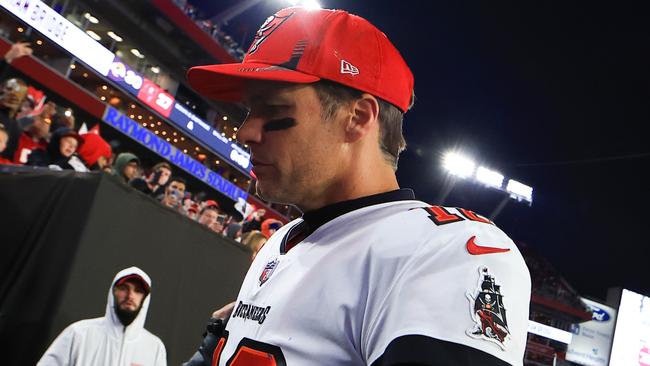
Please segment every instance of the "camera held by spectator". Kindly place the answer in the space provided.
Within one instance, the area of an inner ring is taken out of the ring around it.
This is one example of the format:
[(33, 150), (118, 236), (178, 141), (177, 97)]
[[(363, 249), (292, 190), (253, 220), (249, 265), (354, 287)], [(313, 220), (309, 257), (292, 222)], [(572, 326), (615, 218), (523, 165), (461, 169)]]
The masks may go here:
[(215, 205), (206, 205), (201, 211), (198, 220), (199, 223), (210, 228), (212, 230), (218, 233), (222, 233), (224, 228), (225, 221), (227, 216), (220, 213), (218, 207)]
[(172, 171), (170, 164), (164, 162), (160, 162), (154, 166), (150, 174), (146, 178), (138, 177), (131, 180), (129, 184), (136, 189), (150, 196), (155, 197), (164, 193), (165, 186), (171, 177)]

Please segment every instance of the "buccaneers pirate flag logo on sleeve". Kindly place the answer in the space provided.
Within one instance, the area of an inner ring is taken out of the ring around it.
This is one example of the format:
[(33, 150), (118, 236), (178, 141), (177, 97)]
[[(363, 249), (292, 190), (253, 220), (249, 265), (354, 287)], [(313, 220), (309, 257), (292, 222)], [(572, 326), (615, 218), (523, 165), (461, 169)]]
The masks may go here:
[(478, 288), (473, 294), (469, 292), (466, 294), (470, 302), (470, 309), (472, 317), (476, 324), (465, 332), (472, 338), (484, 339), (495, 343), (505, 350), (505, 341), (510, 337), (506, 316), (506, 310), (503, 303), (503, 297), (500, 286), (496, 284), (494, 276), (491, 275), (487, 267), (479, 267), (479, 283)]

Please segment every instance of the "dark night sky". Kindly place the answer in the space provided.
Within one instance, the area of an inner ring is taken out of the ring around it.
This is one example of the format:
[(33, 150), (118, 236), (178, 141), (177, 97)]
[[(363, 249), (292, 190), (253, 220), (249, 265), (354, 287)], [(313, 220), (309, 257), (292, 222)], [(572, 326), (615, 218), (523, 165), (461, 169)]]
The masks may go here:
[[(515, 240), (524, 242), (547, 258), (582, 295), (605, 299), (607, 286), (621, 286), (650, 295), (650, 242), (645, 221), (650, 199), (649, 188), (642, 176), (650, 166), (650, 145), (643, 125), (650, 122), (650, 26), (645, 8), (619, 2), (598, 3), (465, 1), (350, 1), (320, 0), (325, 7), (344, 9), (367, 18), (387, 34), (409, 63), (415, 76), (416, 106), (406, 115), (404, 128), (409, 148), (402, 156), (398, 176), (402, 187), (413, 187), (421, 200), (438, 204), (444, 181), (439, 159), (446, 150), (460, 149), (481, 163), (535, 188), (533, 207), (512, 201), (494, 221)], [(458, 182), (445, 201), (444, 205), (466, 207), (488, 216), (502, 199), (498, 193), (467, 182)], [(236, 39), (247, 38), (246, 46), (260, 23), (282, 5), (268, 0), (233, 20), (228, 28)]]

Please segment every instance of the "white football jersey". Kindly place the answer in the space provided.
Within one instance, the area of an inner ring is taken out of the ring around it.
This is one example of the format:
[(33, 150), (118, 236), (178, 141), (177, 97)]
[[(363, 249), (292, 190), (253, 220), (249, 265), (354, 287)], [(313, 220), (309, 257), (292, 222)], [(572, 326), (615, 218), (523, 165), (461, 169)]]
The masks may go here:
[(379, 365), (392, 342), (402, 337), (417, 336), (444, 348), (453, 348), (464, 354), (469, 350), (498, 364), (522, 365), (526, 342), (531, 282), (529, 273), (521, 254), (510, 238), (488, 220), (468, 210), (435, 206), (411, 199), (394, 200), (398, 190), (380, 195), (380, 201), (359, 199), (360, 207), (339, 215), (320, 225), (296, 246), (283, 253), (287, 234), (304, 220), (294, 220), (275, 233), (257, 255), (244, 280), (224, 336), (217, 347), (213, 364), (234, 366), (263, 365)]

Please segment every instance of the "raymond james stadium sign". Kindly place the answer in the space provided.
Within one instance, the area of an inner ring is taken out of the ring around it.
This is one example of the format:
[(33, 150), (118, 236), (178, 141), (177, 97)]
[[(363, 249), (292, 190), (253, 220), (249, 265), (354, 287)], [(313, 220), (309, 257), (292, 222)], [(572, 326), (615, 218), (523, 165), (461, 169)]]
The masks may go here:
[(204, 182), (223, 194), (235, 201), (239, 198), (246, 200), (248, 195), (247, 193), (205, 166), (200, 162), (185, 154), (170, 143), (159, 137), (133, 120), (111, 107), (107, 106), (103, 116), (103, 120), (114, 128), (128, 136), (175, 165), (179, 167), (198, 179)]

